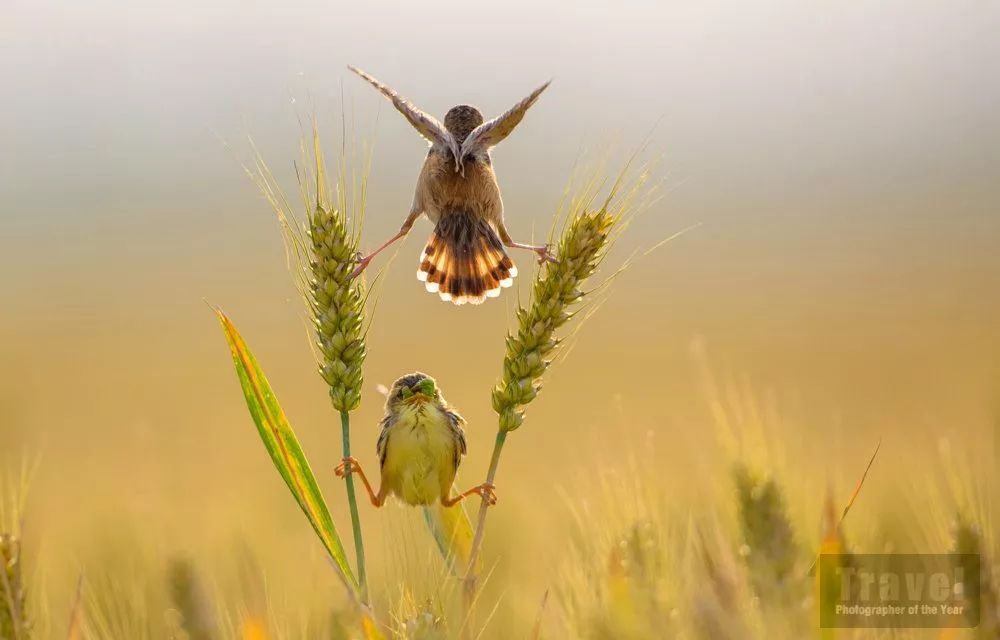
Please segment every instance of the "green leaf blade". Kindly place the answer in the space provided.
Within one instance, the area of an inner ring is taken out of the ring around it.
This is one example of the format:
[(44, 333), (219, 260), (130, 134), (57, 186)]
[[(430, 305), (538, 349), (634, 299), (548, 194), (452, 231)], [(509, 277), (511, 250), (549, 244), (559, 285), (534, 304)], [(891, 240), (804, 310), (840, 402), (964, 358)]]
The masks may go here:
[(330, 556), (342, 579), (355, 597), (359, 594), (360, 587), (349, 564), (340, 538), (328, 508), (302, 449), (274, 393), (256, 359), (233, 324), (225, 314), (216, 310), (233, 357), (234, 364), (249, 410), (262, 441), (276, 468)]

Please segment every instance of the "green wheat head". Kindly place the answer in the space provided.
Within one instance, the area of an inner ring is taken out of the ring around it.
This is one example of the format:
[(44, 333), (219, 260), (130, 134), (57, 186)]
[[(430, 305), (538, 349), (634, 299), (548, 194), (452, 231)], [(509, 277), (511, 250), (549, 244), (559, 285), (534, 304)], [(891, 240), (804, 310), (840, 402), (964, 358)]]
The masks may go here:
[(579, 287), (598, 267), (608, 244), (609, 234), (618, 218), (605, 206), (593, 212), (584, 211), (572, 218), (562, 235), (557, 250), (558, 262), (548, 266), (545, 274), (536, 279), (533, 290), (532, 303), (528, 308), (520, 307), (517, 312), (518, 330), (507, 337), (502, 379), (492, 392), (492, 404), (499, 417), (500, 431), (508, 432), (517, 429), (524, 420), (524, 407), (536, 397), (541, 388), (541, 377), (551, 362), (551, 357), (560, 342), (553, 336), (557, 330), (574, 316), (567, 309), (585, 295)]
[(358, 280), (351, 277), (357, 251), (357, 238), (347, 231), (345, 213), (317, 202), (315, 210), (309, 218), (309, 233), (311, 253), (310, 268), (313, 278), (310, 284), (310, 306), (312, 311), (321, 355), (320, 374), (330, 387), (329, 394), (334, 407), (339, 411), (351, 411), (359, 405), (363, 380), (362, 370), (366, 352), (363, 330), (364, 308), (364, 296)]

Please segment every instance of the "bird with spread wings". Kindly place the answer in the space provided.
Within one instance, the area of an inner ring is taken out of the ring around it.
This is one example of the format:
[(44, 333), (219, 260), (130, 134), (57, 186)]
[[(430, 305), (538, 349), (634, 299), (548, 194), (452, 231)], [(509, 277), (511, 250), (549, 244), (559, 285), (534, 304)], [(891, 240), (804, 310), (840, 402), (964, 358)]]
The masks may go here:
[(360, 258), (353, 275), (358, 276), (376, 255), (406, 235), (420, 216), (424, 215), (436, 226), (422, 254), (417, 274), (427, 290), (454, 304), (480, 304), (487, 298), (499, 296), (501, 289), (511, 286), (517, 270), (505, 248), (527, 249), (536, 252), (540, 263), (555, 260), (548, 247), (515, 242), (506, 227), (501, 196), (489, 150), (504, 140), (522, 120), (527, 111), (550, 84), (545, 83), (501, 115), (487, 122), (476, 107), (461, 104), (449, 110), (442, 122), (418, 108), (390, 88), (358, 68), (351, 66), (351, 70), (378, 89), (431, 145), (418, 178), (412, 206), (398, 233), (369, 254)]

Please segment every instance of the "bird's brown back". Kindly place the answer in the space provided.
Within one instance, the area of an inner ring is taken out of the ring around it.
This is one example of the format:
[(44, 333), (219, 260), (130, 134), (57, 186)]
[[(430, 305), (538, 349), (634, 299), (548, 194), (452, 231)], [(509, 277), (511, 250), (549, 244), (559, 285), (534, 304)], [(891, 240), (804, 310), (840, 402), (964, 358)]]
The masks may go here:
[(464, 174), (455, 171), (453, 159), (449, 153), (433, 151), (427, 157), (419, 179), (418, 194), (425, 212), (435, 224), (444, 212), (458, 210), (464, 211), (478, 219), (484, 219), (496, 225), (502, 217), (502, 201), (496, 177), (490, 164), (476, 160), (469, 160), (465, 162)]

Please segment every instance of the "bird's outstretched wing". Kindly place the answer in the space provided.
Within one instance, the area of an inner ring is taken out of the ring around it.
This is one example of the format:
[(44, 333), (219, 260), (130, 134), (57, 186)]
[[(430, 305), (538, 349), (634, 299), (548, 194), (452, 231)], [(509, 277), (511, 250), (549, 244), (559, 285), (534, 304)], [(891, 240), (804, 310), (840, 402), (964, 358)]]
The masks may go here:
[(503, 114), (476, 127), (465, 139), (462, 144), (459, 157), (463, 159), (478, 150), (486, 150), (504, 140), (522, 120), (526, 112), (537, 100), (540, 95), (550, 84), (551, 80), (536, 89), (529, 95)]
[(433, 144), (438, 144), (451, 150), (453, 154), (457, 157), (459, 149), (456, 140), (436, 118), (419, 109), (392, 89), (357, 67), (348, 64), (348, 69), (355, 73), (368, 82), (389, 99), (390, 99), (396, 108), (420, 134)]

